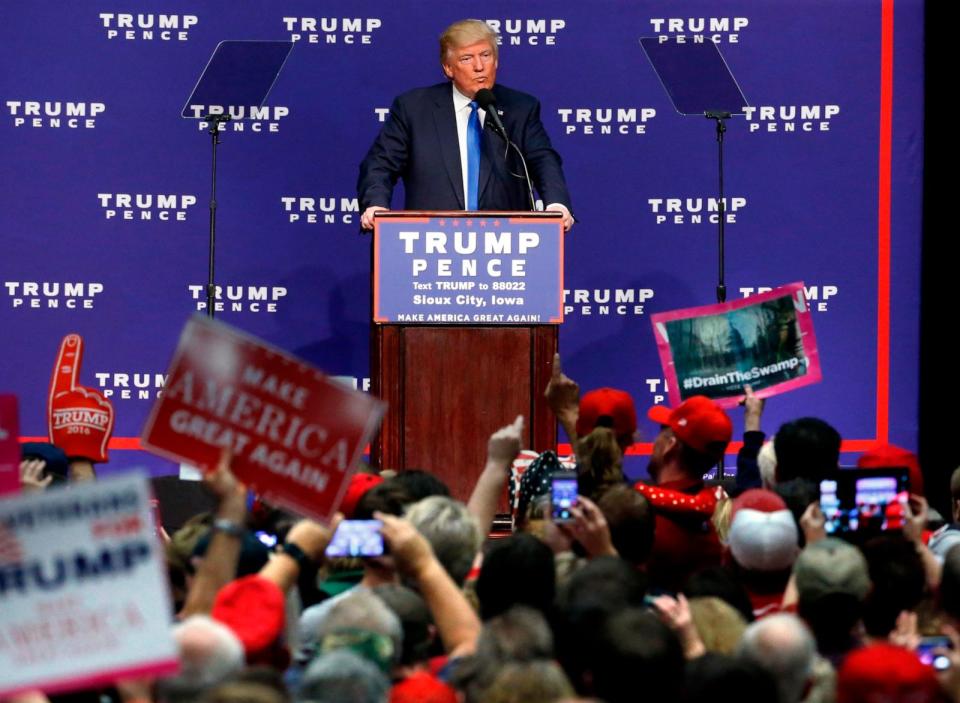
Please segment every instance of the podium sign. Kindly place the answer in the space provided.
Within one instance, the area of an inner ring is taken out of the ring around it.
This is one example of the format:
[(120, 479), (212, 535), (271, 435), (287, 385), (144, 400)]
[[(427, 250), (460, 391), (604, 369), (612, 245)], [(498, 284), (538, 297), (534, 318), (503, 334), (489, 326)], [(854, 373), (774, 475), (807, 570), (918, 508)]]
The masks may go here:
[(429, 213), (392, 212), (378, 214), (374, 234), (373, 259), (373, 319), (375, 323), (420, 324), (462, 324), (525, 325), (560, 324), (563, 318), (563, 252), (562, 221), (559, 213)]

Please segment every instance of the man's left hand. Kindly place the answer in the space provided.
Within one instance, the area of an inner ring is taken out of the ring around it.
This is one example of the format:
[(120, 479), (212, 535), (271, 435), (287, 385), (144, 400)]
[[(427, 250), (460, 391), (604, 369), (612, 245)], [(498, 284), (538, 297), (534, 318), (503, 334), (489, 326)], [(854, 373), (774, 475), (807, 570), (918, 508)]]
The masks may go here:
[(563, 217), (563, 224), (565, 232), (569, 231), (572, 227), (574, 223), (574, 218), (567, 207), (560, 203), (551, 203), (545, 207), (545, 211), (556, 212), (562, 213)]

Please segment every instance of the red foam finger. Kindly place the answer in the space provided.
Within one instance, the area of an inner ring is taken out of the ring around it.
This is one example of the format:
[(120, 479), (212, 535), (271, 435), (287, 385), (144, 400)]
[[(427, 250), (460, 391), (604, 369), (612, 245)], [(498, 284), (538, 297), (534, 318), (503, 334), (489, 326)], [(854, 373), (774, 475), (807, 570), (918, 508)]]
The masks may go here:
[(52, 427), (50, 420), (53, 416), (54, 397), (70, 391), (75, 387), (79, 375), (79, 371), (82, 361), (83, 341), (79, 334), (72, 333), (65, 336), (61, 342), (52, 374), (48, 396), (48, 406), (47, 410), (48, 424), (48, 434), (51, 442), (53, 442)]
[(79, 373), (82, 362), (83, 348), (83, 341), (80, 335), (72, 333), (65, 336), (62, 340), (55, 364), (51, 381), (51, 396), (62, 392), (73, 390), (78, 384)]

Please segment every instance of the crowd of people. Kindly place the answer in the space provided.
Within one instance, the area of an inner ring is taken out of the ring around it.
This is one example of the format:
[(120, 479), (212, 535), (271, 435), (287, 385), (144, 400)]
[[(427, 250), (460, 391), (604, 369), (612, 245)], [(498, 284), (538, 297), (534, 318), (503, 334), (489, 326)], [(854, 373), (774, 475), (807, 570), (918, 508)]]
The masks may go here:
[[(653, 406), (647, 415), (662, 428), (652, 443), (648, 480), (631, 484), (623, 473), (624, 455), (636, 439), (637, 415), (632, 397), (609, 387), (584, 393), (560, 370), (558, 357), (545, 397), (575, 450), (571, 456), (525, 451), (523, 417), (490, 434), (486, 460), (467, 503), (455, 500), (442, 480), (424, 470), (381, 471), (363, 468), (352, 477), (337, 517), (327, 526), (253, 500), (231, 472), (229, 455), (203, 480), (216, 506), (163, 537), (174, 617), (171, 628), (179, 650), (180, 673), (155, 680), (123, 680), (106, 689), (49, 696), (50, 700), (140, 703), (513, 703), (665, 701), (767, 703), (912, 703), (960, 700), (960, 469), (951, 482), (953, 514), (941, 517), (928, 507), (916, 455), (893, 446), (881, 446), (860, 457), (861, 468), (907, 466), (913, 495), (894, 526), (874, 532), (829, 536), (819, 498), (821, 481), (837, 472), (842, 437), (823, 419), (803, 418), (785, 423), (769, 441), (760, 427), (764, 404), (747, 386), (743, 400), (745, 431), (735, 479), (704, 480), (727, 453), (734, 427), (727, 413), (705, 396), (691, 397), (675, 407)], [(92, 462), (48, 444), (25, 444), (21, 474), (24, 491), (57, 490), (57, 484), (96, 479)], [(334, 533), (345, 520), (377, 520), (384, 553), (363, 557), (325, 555)], [(552, 477), (573, 472), (578, 490), (567, 519), (558, 520), (551, 499)], [(511, 531), (494, 530), (495, 519), (503, 496), (509, 496)], [(48, 697), (39, 691), (17, 697), (21, 703), (43, 703)]]

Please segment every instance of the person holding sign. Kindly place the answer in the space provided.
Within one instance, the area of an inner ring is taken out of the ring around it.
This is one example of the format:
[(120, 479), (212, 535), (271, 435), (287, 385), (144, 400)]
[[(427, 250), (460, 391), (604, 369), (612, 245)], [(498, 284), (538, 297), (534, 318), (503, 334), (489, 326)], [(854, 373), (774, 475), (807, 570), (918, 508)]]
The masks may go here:
[(399, 177), (404, 181), (406, 210), (530, 210), (530, 202), (522, 162), (509, 150), (506, 138), (518, 146), (527, 165), (534, 186), (550, 211), (562, 212), (565, 230), (569, 230), (574, 220), (559, 156), (553, 147), (540, 119), (540, 104), (533, 96), (496, 84), (498, 61), (497, 33), (481, 20), (463, 20), (450, 25), (440, 37), (440, 63), (449, 82), (413, 90), (395, 98), (387, 121), (361, 164), (358, 188), (362, 228), (372, 230), (374, 213), (389, 209), (394, 186)]

